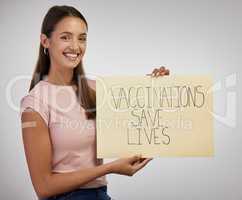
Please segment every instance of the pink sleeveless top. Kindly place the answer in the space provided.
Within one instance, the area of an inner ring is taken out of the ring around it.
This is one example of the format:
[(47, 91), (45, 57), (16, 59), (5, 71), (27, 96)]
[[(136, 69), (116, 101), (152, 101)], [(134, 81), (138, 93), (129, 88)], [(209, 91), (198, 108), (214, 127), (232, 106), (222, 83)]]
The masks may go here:
[[(49, 129), (53, 152), (52, 159), (52, 172), (56, 172), (60, 173), (71, 172), (86, 168), (91, 168), (102, 164), (102, 160), (96, 159), (96, 124), (95, 120), (88, 120), (85, 115), (84, 110), (80, 105), (78, 101), (74, 90), (72, 86), (65, 86), (50, 84), (47, 80), (43, 80), (38, 83), (35, 86), (27, 95), (22, 98), (20, 106), (20, 115), (26, 108), (30, 108), (39, 113), (47, 125)], [(96, 179), (81, 187), (82, 188), (93, 188), (102, 186), (107, 184), (105, 176)], [(88, 83), (91, 88), (95, 89), (95, 81), (88, 79)]]

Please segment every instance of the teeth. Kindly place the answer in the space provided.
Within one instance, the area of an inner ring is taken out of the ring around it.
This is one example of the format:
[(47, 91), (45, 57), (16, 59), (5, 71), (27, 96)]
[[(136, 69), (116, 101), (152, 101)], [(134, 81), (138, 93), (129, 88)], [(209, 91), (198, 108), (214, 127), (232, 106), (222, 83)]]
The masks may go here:
[(65, 53), (63, 54), (67, 56), (68, 57), (75, 58), (79, 55), (77, 54)]

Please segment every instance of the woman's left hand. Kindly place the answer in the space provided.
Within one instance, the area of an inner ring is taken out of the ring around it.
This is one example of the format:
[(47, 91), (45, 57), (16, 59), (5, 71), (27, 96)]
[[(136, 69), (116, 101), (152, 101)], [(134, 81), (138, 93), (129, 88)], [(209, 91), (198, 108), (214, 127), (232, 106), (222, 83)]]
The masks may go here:
[(156, 68), (153, 70), (151, 74), (146, 74), (149, 76), (156, 77), (163, 76), (171, 74), (170, 73), (169, 69), (167, 69), (163, 66), (159, 67), (161, 68)]

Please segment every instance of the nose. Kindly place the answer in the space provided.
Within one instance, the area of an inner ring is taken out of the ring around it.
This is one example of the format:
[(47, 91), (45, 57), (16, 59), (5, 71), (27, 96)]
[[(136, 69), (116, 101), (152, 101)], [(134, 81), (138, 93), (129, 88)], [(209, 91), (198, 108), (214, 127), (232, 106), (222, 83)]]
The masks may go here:
[(73, 39), (71, 45), (72, 49), (75, 50), (79, 50), (79, 44), (77, 40), (75, 39)]

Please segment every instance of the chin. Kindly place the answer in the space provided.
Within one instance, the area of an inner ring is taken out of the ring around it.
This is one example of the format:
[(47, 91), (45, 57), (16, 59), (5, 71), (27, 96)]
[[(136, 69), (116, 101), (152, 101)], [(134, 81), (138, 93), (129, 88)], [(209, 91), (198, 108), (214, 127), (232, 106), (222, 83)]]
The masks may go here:
[(66, 63), (64, 64), (65, 68), (72, 69), (76, 68), (80, 63), (81, 62), (77, 63)]

